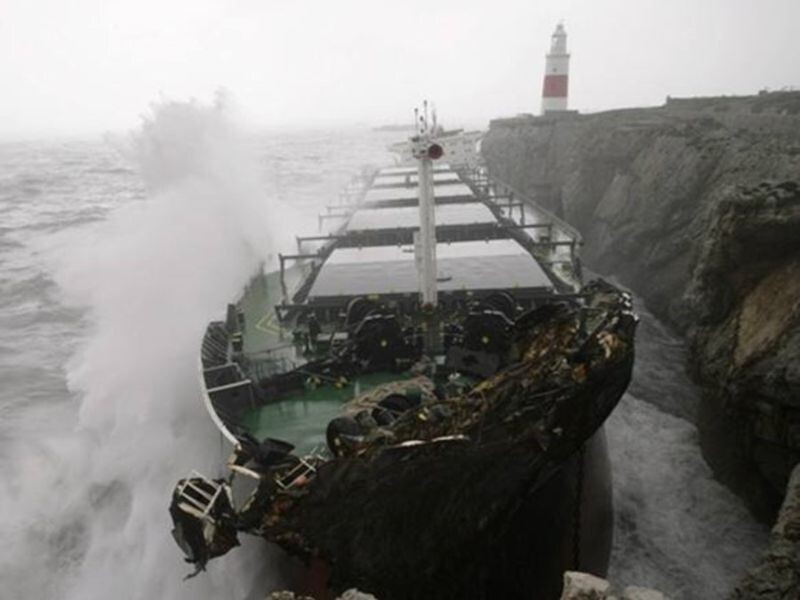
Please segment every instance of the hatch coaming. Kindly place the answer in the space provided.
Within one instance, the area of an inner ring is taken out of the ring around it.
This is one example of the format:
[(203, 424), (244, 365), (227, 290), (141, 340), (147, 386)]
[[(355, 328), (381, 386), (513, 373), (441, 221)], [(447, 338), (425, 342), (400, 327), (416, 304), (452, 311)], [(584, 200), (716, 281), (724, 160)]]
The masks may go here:
[[(224, 356), (212, 364), (201, 360), (203, 395), (216, 424), (231, 441), (243, 435), (258, 434), (248, 416), (266, 403), (285, 401), (280, 394), (268, 398), (257, 383), (309, 363), (335, 346), (347, 343), (350, 335), (345, 321), (348, 304), (360, 297), (401, 315), (404, 334), (415, 339), (408, 347), (417, 347), (426, 318), (421, 311), (411, 235), (416, 206), (397, 206), (397, 202), (413, 202), (404, 185), (402, 193), (377, 203), (368, 200), (372, 187), (343, 199), (344, 218), (335, 233), (317, 237), (323, 244), (310, 252), (302, 246), (308, 238), (298, 238), (298, 255), (280, 255), (280, 273), (259, 274), (251, 280), (226, 323), (210, 325), (204, 344), (213, 344), (222, 329), (226, 335)], [(437, 227), (440, 298), (441, 302), (440, 328), (459, 314), (463, 318), (470, 306), (499, 293), (510, 293), (521, 311), (555, 299), (573, 299), (579, 273), (568, 267), (559, 275), (559, 263), (574, 267), (579, 238), (551, 219), (544, 223), (542, 212), (525, 212), (524, 201), (513, 193), (473, 175), (472, 179), (460, 174), (458, 203), (442, 203), (436, 208), (441, 220)], [(433, 190), (455, 189), (450, 172), (445, 169), (436, 172), (447, 176)], [(317, 331), (309, 331), (309, 315), (315, 315)], [(388, 172), (394, 177), (410, 174), (402, 169)], [(373, 183), (384, 174), (382, 170), (372, 179)], [(388, 374), (397, 377), (396, 369)]]
[[(496, 239), (437, 244), (438, 286), (440, 292), (488, 292), (511, 291), (524, 294), (552, 292), (553, 283), (532, 256), (513, 239)], [(308, 294), (308, 304), (330, 303), (338, 297), (371, 296), (417, 294), (419, 285), (413, 245), (356, 248), (336, 248), (322, 266)]]
[[(410, 185), (401, 187), (373, 187), (368, 190), (365, 197), (365, 202), (370, 203), (375, 203), (399, 201), (417, 202), (418, 196), (418, 185)], [(470, 187), (461, 181), (454, 183), (449, 183), (435, 184), (435, 194), (437, 199), (474, 199), (474, 195)]]
[[(378, 174), (374, 179), (372, 183), (372, 188), (395, 187), (403, 187), (416, 186), (418, 183), (418, 175), (415, 170), (414, 172), (410, 172), (395, 174)], [(460, 183), (461, 179), (458, 173), (451, 171), (439, 170), (433, 172), (433, 181), (434, 185), (450, 183)]]

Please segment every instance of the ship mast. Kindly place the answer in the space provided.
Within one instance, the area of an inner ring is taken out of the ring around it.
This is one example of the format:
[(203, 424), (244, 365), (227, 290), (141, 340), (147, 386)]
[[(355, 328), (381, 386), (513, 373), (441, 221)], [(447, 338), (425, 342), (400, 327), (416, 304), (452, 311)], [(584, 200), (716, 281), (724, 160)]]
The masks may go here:
[(439, 159), (443, 154), (443, 148), (432, 140), (436, 131), (429, 126), (428, 115), (428, 102), (424, 101), (422, 115), (415, 109), (415, 120), (417, 133), (411, 140), (412, 152), (418, 163), (418, 190), (420, 229), (415, 241), (415, 250), (418, 272), (422, 307), (424, 311), (431, 314), (431, 318), (427, 328), (426, 343), (426, 354), (434, 354), (438, 345), (436, 331), (438, 327), (432, 316), (438, 303), (436, 249), (435, 202), (433, 180), (433, 161)]
[(438, 300), (436, 254), (435, 201), (432, 180), (432, 161), (428, 158), (419, 159), (418, 172), (419, 188), (420, 242), (422, 259), (421, 264), (421, 300), (423, 306), (436, 307)]

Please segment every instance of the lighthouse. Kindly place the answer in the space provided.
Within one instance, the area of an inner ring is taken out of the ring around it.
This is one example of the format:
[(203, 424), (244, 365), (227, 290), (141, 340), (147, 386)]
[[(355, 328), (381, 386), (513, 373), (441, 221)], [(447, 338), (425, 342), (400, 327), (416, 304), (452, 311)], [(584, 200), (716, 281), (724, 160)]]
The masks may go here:
[(542, 98), (542, 114), (567, 110), (569, 61), (570, 56), (567, 50), (567, 36), (563, 24), (559, 22), (552, 36), (550, 50), (546, 56), (546, 60)]

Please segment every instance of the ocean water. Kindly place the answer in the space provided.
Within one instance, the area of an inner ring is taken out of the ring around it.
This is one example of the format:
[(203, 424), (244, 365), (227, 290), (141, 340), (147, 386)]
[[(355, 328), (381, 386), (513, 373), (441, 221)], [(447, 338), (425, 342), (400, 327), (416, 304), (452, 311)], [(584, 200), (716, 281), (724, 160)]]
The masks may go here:
[(634, 299), (641, 320), (637, 334), (636, 359), (632, 383), (606, 424), (614, 480), (615, 530), (609, 578), (619, 584), (653, 587), (676, 599), (726, 599), (744, 572), (758, 560), (768, 541), (768, 527), (754, 520), (740, 499), (713, 478), (711, 470), (701, 456), (697, 429), (692, 423), (701, 392), (685, 373), (686, 351), (684, 343), (650, 314), (640, 299)]
[[(282, 559), (257, 539), (245, 539), (242, 548), (210, 564), (207, 573), (183, 582), (190, 569), (172, 540), (167, 506), (173, 483), (194, 467), (213, 476), (223, 456), (219, 441), (199, 400), (196, 379), (196, 353), (206, 322), (217, 317), (259, 263), (273, 264), (275, 252), (292, 248), (294, 235), (316, 230), (316, 216), (364, 166), (385, 164), (392, 160), (385, 147), (399, 135), (362, 129), (254, 133), (235, 123), (221, 107), (190, 103), (164, 103), (154, 106), (138, 132), (101, 139), (51, 139), (0, 143), (0, 430), (0, 598), (12, 600), (58, 599), (241, 599), (258, 596), (280, 582)], [(698, 392), (684, 374), (682, 344), (644, 310), (634, 384), (607, 425), (614, 468), (617, 521), (612, 576), (623, 583), (658, 586), (676, 598), (721, 598), (766, 543), (766, 528), (754, 522), (739, 500), (716, 482), (700, 456), (695, 428), (690, 424)]]

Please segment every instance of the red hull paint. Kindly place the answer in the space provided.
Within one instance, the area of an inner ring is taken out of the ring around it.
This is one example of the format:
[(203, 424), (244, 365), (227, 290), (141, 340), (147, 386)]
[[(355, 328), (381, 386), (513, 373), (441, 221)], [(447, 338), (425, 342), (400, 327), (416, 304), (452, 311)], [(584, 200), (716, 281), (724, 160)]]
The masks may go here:
[(550, 98), (565, 98), (568, 94), (568, 75), (546, 75), (544, 79), (543, 93), (543, 97)]

